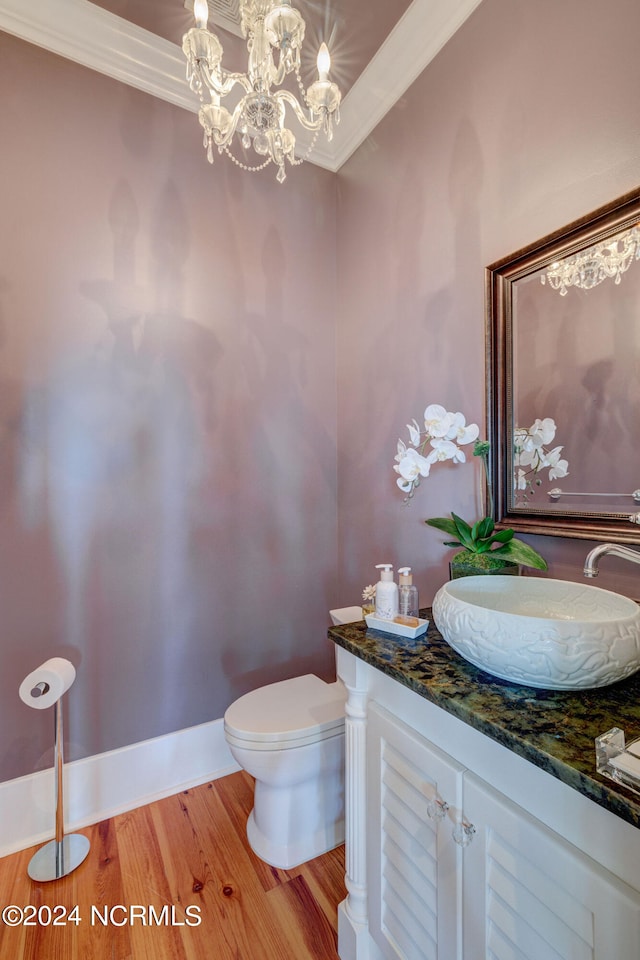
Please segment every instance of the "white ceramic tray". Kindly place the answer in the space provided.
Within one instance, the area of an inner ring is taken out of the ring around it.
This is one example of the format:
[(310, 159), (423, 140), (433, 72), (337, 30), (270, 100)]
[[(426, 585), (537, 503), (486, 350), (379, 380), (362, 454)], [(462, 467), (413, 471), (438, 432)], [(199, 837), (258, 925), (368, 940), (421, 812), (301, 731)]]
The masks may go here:
[(369, 613), (365, 618), (368, 627), (390, 634), (401, 636), (405, 638), (414, 639), (426, 633), (430, 621), (427, 619), (418, 619), (418, 625), (414, 627), (392, 621), (380, 619)]

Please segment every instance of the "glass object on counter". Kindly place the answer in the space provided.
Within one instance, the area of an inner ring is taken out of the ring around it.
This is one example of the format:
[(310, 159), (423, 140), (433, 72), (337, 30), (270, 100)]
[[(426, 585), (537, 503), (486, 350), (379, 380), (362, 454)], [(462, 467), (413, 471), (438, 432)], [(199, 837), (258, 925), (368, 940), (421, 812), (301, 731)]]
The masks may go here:
[(625, 743), (625, 735), (623, 730), (617, 727), (613, 727), (604, 734), (595, 739), (596, 763), (596, 769), (598, 773), (611, 779), (640, 795), (640, 738), (635, 739), (628, 744)]

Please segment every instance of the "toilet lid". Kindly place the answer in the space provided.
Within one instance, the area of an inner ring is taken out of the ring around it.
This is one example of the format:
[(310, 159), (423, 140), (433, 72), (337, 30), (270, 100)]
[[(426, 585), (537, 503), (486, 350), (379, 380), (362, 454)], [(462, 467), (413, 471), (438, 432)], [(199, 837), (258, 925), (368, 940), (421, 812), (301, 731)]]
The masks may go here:
[(268, 685), (250, 692), (241, 697), (228, 708), (224, 716), (225, 732), (238, 740), (257, 743), (280, 741), (319, 740), (335, 735), (343, 729), (344, 720), (345, 689), (340, 681), (329, 685), (314, 675), (306, 675)]

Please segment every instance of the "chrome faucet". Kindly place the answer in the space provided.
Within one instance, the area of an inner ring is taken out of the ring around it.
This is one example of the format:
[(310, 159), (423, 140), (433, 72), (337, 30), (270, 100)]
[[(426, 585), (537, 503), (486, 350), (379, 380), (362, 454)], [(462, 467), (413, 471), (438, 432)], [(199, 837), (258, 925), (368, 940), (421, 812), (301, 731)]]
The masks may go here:
[(596, 547), (590, 551), (586, 558), (583, 572), (585, 577), (594, 578), (598, 576), (599, 570), (599, 561), (601, 557), (611, 554), (628, 560), (632, 562), (640, 564), (640, 552), (618, 544), (604, 543)]

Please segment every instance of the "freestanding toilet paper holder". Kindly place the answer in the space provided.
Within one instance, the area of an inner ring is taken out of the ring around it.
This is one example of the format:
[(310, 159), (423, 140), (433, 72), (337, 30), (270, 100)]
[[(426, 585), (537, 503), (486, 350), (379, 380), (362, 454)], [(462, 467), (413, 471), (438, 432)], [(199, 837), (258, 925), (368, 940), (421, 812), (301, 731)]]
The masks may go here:
[[(88, 838), (80, 834), (64, 835), (63, 784), (63, 723), (62, 696), (54, 704), (54, 786), (56, 799), (55, 820), (55, 838), (39, 849), (30, 860), (27, 872), (32, 880), (42, 882), (61, 878), (69, 874), (83, 862), (89, 852), (90, 844)], [(48, 692), (48, 685), (43, 682), (37, 684), (30, 692), (35, 699)]]

